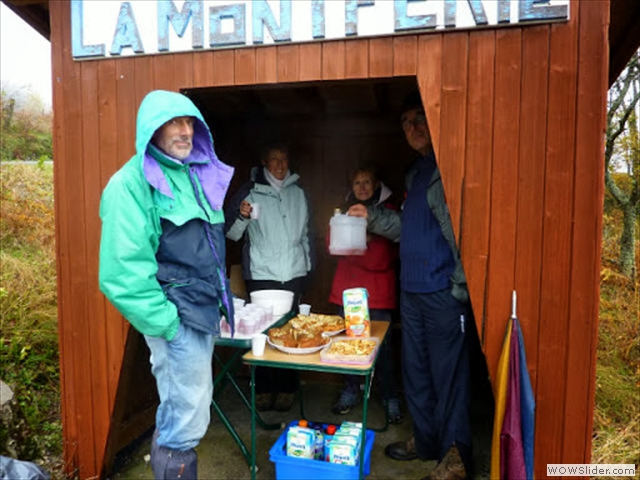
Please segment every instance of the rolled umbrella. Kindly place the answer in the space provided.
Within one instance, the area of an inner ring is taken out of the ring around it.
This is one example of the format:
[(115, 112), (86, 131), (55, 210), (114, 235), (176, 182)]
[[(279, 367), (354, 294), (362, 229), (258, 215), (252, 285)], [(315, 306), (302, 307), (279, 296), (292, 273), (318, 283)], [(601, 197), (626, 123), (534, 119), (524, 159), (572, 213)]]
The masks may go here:
[(494, 391), (495, 403), (494, 421), (492, 441), (491, 468), (490, 477), (493, 479), (500, 479), (501, 452), (500, 445), (500, 439), (505, 413), (508, 382), (510, 349), (512, 328), (512, 322), (509, 320), (498, 365)]
[(512, 313), (508, 323), (498, 367), (495, 396), (496, 401), (492, 446), (491, 479), (533, 479), (534, 456), (533, 452), (535, 415), (535, 403), (527, 365), (523, 336), (516, 313), (517, 296), (515, 290), (512, 295)]

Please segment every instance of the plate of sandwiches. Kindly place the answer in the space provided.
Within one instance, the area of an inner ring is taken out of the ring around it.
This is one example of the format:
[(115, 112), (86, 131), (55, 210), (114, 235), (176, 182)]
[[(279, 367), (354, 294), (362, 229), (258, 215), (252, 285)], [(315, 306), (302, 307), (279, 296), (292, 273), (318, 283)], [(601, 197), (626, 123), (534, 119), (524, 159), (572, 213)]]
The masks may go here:
[(275, 327), (268, 330), (268, 343), (275, 348), (286, 353), (295, 354), (307, 354), (317, 352), (326, 346), (331, 343), (331, 336), (339, 333), (344, 330), (344, 319), (338, 316), (317, 314), (309, 315), (298, 315), (281, 327)]

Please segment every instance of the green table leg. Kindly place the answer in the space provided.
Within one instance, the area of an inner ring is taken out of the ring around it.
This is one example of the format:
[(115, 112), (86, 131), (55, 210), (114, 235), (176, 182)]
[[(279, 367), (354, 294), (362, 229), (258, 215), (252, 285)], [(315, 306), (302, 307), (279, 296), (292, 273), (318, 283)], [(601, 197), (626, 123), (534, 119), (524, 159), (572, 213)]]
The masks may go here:
[[(234, 427), (222, 410), (215, 398), (216, 395), (220, 395), (226, 385), (230, 383), (252, 416), (252, 425), (257, 421), (261, 428), (268, 430), (276, 430), (281, 428), (281, 423), (266, 423), (256, 411), (251, 407), (255, 405), (255, 397), (250, 402), (236, 381), (232, 373), (232, 368), (239, 360), (244, 353), (243, 349), (237, 349), (227, 363), (222, 362), (218, 356), (214, 353), (214, 359), (221, 367), (220, 372), (215, 376), (214, 383), (214, 398), (212, 398), (212, 405), (215, 411), (236, 443), (250, 468), (254, 469), (255, 461)], [(252, 395), (255, 396), (255, 392), (253, 388), (253, 382), (256, 380), (252, 378)], [(255, 430), (252, 430), (252, 442), (254, 442), (255, 434)], [(255, 367), (251, 367), (252, 373)]]
[(371, 372), (366, 374), (365, 379), (365, 383), (363, 403), (363, 410), (362, 427), (360, 451), (359, 462), (359, 479), (364, 479), (364, 465), (366, 445), (367, 416), (368, 414), (368, 406), (373, 376)]
[(256, 462), (256, 421), (257, 413), (255, 407), (255, 366), (251, 365), (250, 368), (251, 378), (250, 382), (251, 388), (251, 461), (250, 465), (251, 475), (251, 479), (254, 480), (256, 479), (256, 473), (257, 469)]
[(217, 404), (217, 402), (213, 401), (212, 405), (218, 415), (240, 449), (248, 465), (251, 467), (251, 457), (249, 452), (233, 426), (230, 422), (227, 417)]

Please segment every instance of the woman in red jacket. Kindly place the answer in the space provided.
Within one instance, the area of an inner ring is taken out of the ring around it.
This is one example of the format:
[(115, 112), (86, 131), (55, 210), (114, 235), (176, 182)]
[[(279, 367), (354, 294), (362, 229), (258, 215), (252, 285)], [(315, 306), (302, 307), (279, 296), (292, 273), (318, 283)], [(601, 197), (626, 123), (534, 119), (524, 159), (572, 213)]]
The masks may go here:
[[(333, 280), (329, 301), (340, 306), (340, 314), (344, 317), (342, 293), (345, 289), (356, 288), (366, 288), (369, 295), (368, 299), (371, 319), (377, 320), (390, 321), (397, 306), (397, 295), (396, 290), (397, 278), (398, 244), (377, 235), (367, 234), (367, 249), (365, 255), (353, 255), (340, 257)], [(351, 205), (359, 204), (376, 208), (396, 209), (389, 201), (392, 192), (382, 183), (378, 181), (375, 171), (370, 168), (362, 168), (353, 173), (352, 188), (341, 210), (345, 213)], [(332, 407), (333, 414), (347, 414), (360, 400), (360, 376), (345, 376), (345, 385), (338, 400)], [(389, 422), (398, 424), (402, 418), (396, 388), (393, 388), (389, 401)], [(380, 362), (377, 376), (380, 380), (384, 379), (384, 368), (388, 368), (391, 376), (391, 385), (396, 385), (391, 361), (387, 366)]]

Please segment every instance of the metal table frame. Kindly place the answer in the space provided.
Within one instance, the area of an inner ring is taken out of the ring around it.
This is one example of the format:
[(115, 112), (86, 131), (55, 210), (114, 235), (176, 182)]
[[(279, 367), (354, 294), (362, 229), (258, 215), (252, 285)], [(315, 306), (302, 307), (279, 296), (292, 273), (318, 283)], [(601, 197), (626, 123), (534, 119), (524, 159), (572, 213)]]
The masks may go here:
[[(255, 407), (255, 367), (259, 366), (281, 368), (302, 371), (311, 371), (365, 376), (365, 386), (363, 399), (362, 434), (359, 467), (359, 478), (363, 479), (363, 469), (367, 424), (368, 404), (375, 365), (382, 350), (387, 348), (386, 343), (386, 337), (390, 324), (383, 321), (371, 321), (371, 336), (380, 338), (380, 345), (376, 354), (371, 363), (367, 365), (361, 365), (321, 363), (319, 352), (305, 355), (292, 355), (281, 352), (269, 347), (265, 351), (265, 355), (261, 357), (254, 356), (250, 351), (242, 357), (244, 363), (250, 365), (251, 375), (251, 460), (250, 468), (252, 480), (255, 480), (257, 468), (256, 463), (256, 423), (259, 417)], [(388, 427), (388, 408), (383, 429)], [(301, 401), (301, 413), (302, 411), (302, 398)]]

